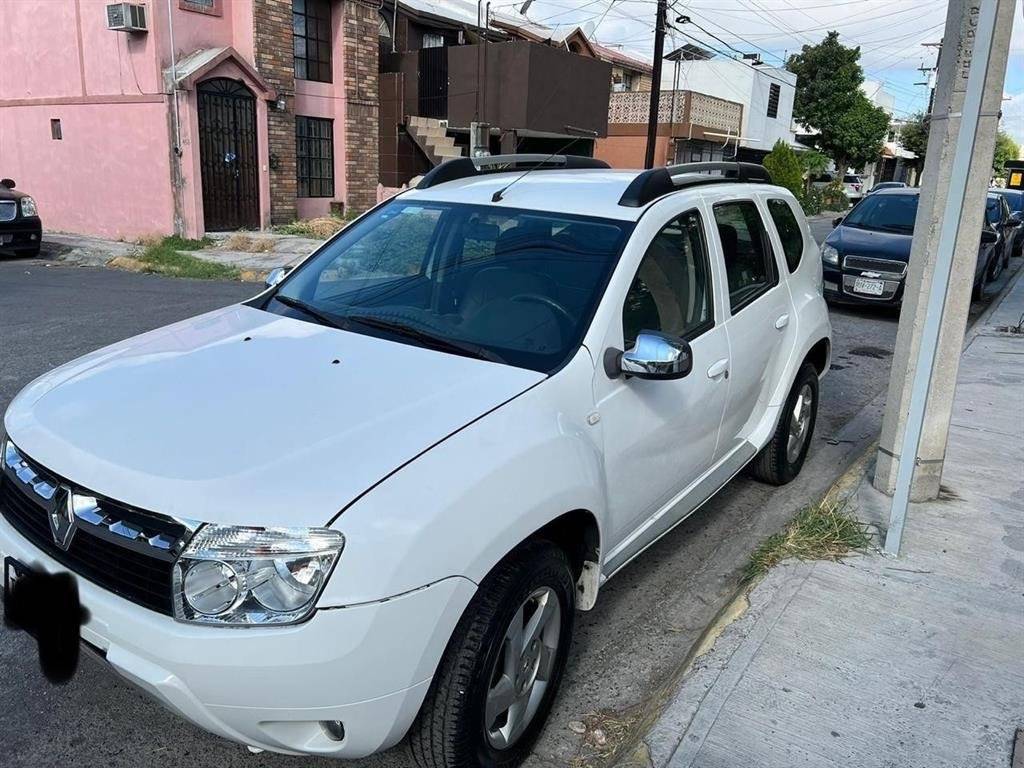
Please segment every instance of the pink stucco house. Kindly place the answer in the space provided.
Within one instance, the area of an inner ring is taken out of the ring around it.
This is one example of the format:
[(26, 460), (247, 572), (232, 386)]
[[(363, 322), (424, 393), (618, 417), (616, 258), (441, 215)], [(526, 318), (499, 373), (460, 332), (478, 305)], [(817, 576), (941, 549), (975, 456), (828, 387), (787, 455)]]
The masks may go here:
[(136, 3), (145, 13), (144, 31), (115, 31), (121, 11), (104, 0), (3, 0), (0, 4), (0, 175), (13, 178), (38, 201), (46, 228), (124, 238), (176, 232), (193, 238), (213, 230), (254, 228), (327, 213), (342, 206), (359, 211), (375, 203), (377, 191), (377, 59), (379, 4), (354, 0), (152, 0)]
[(439, 163), (471, 152), (471, 136), (488, 151), (593, 153), (595, 141), (607, 136), (611, 66), (590, 49), (576, 48), (508, 3), (484, 4), (471, 0), (0, 0), (0, 176), (13, 178), (38, 201), (46, 229), (131, 239), (144, 235), (176, 233), (196, 238), (208, 231), (259, 228), (336, 211), (359, 212), (375, 204), (384, 190), (401, 187)]

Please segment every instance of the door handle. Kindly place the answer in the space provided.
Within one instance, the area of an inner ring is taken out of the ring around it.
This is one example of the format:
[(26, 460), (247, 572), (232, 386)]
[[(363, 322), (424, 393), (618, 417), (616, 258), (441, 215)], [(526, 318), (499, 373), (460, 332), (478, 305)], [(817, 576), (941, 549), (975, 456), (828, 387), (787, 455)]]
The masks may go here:
[(775, 322), (775, 328), (779, 330), (783, 329), (788, 325), (789, 321), (789, 313), (780, 316)]
[(728, 376), (728, 370), (729, 360), (726, 358), (714, 362), (707, 370), (707, 376), (712, 379), (715, 379), (723, 375), (727, 380)]

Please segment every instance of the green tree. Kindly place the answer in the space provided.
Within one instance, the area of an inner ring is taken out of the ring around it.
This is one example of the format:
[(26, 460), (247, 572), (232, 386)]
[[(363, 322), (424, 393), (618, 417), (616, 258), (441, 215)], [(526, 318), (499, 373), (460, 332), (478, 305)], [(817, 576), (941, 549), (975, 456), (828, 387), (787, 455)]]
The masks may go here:
[(800, 53), (792, 55), (787, 62), (786, 68), (798, 76), (793, 111), (795, 120), (818, 132), (814, 138), (815, 147), (833, 159), (840, 174), (845, 172), (848, 166), (859, 167), (875, 159), (880, 151), (889, 125), (889, 115), (882, 109), (874, 106), (860, 90), (864, 77), (859, 61), (861, 50), (840, 44), (838, 32), (830, 31), (818, 45), (804, 45)]
[(1013, 160), (1017, 159), (1020, 151), (1019, 145), (1007, 134), (1003, 131), (999, 130), (996, 137), (995, 148), (992, 167), (995, 175), (999, 177), (1005, 177), (1005, 162), (1008, 160)]
[(917, 113), (907, 120), (900, 128), (900, 143), (904, 149), (914, 153), (918, 158), (912, 163), (919, 173), (923, 169), (930, 129), (930, 117), (923, 113)]
[(829, 167), (830, 160), (827, 155), (813, 149), (809, 149), (799, 153), (799, 157), (805, 174), (809, 183), (815, 176), (819, 176), (827, 171)]
[(774, 145), (772, 151), (765, 157), (763, 164), (772, 176), (774, 183), (791, 191), (795, 196), (799, 196), (803, 190), (803, 167), (797, 154), (787, 143), (780, 139)]

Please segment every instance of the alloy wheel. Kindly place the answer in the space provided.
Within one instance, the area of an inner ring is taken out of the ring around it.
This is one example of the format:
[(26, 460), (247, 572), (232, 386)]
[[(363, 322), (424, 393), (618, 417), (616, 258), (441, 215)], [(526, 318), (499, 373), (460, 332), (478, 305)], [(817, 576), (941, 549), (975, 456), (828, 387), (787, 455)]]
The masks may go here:
[(796, 462), (807, 440), (812, 414), (813, 394), (811, 386), (805, 383), (799, 392), (790, 417), (789, 431), (787, 443), (787, 459), (791, 465)]
[(504, 634), (501, 648), (490, 675), (485, 707), (485, 729), (488, 741), (496, 749), (507, 749), (515, 744), (532, 721), (542, 702), (554, 669), (561, 633), (561, 604), (555, 591), (549, 587), (542, 587), (533, 591), (518, 608)]

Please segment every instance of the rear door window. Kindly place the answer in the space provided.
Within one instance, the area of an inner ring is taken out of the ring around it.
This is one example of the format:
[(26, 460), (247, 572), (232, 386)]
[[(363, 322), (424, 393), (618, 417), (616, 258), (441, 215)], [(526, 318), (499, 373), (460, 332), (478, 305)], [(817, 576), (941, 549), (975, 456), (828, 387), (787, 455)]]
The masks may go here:
[(769, 213), (777, 230), (789, 271), (794, 272), (799, 265), (804, 247), (804, 233), (789, 203), (785, 200), (776, 198), (767, 200), (767, 205)]
[(714, 208), (714, 215), (722, 247), (728, 285), (731, 311), (734, 315), (765, 293), (779, 282), (774, 256), (761, 215), (754, 201), (742, 200), (716, 204)]

